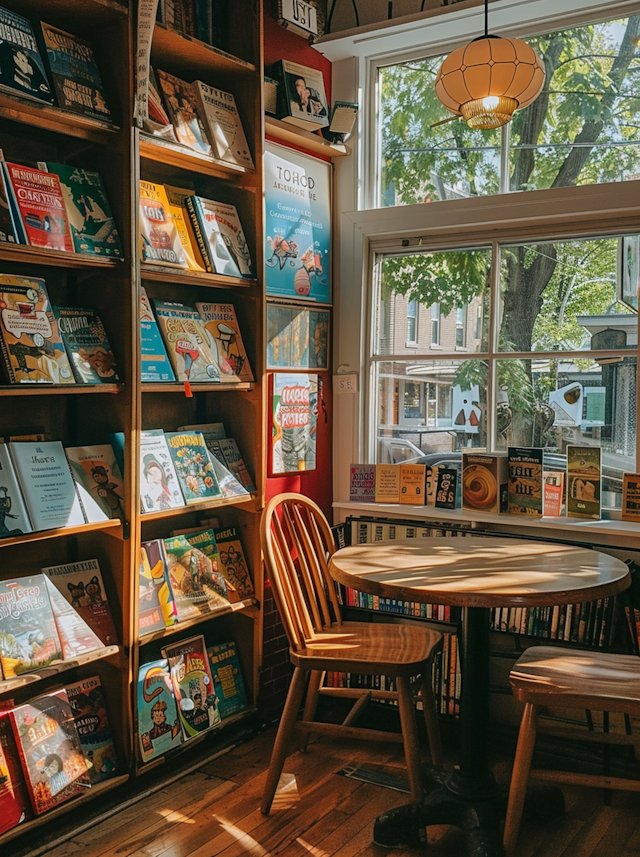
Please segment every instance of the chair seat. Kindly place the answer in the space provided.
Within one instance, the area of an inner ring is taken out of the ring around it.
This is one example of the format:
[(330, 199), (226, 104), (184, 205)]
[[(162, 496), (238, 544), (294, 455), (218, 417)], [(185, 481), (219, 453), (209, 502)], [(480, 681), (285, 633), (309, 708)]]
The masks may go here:
[(442, 647), (442, 636), (439, 632), (412, 625), (397, 625), (378, 623), (346, 622), (315, 635), (312, 641), (307, 641), (305, 649), (301, 651), (290, 651), (293, 664), (304, 669), (319, 670), (329, 669), (360, 674), (378, 674), (411, 677), (423, 671), (429, 658)]
[(568, 648), (539, 646), (528, 648), (515, 664), (510, 674), (510, 680), (514, 695), (520, 701), (543, 705), (555, 705), (599, 710), (620, 711), (640, 715), (640, 658), (633, 655), (617, 655), (594, 651), (585, 651)]

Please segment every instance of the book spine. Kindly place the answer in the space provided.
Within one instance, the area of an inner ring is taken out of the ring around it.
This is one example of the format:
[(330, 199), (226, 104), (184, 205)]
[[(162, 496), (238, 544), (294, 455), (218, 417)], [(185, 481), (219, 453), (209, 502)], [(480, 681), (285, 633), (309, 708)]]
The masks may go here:
[(186, 203), (187, 209), (189, 213), (198, 245), (205, 264), (206, 271), (209, 273), (215, 273), (211, 257), (208, 251), (208, 246), (206, 241), (206, 237), (203, 232), (198, 214), (198, 208), (192, 197), (186, 197)]

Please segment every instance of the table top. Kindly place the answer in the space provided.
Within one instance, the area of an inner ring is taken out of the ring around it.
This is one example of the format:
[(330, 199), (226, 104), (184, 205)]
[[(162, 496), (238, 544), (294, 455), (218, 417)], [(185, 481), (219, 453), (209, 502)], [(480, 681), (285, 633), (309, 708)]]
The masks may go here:
[(373, 595), (404, 600), (472, 607), (527, 606), (543, 606), (585, 602), (617, 594), (631, 585), (628, 568), (622, 561), (601, 552), (579, 547), (520, 539), (470, 536), (449, 538), (420, 538), (375, 542), (340, 549), (331, 558), (329, 569), (334, 579), (347, 586)]

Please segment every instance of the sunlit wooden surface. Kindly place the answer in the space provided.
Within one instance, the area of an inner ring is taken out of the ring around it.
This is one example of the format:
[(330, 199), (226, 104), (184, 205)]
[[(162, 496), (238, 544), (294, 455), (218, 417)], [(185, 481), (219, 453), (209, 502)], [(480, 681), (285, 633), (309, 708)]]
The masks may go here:
[(450, 539), (434, 538), (417, 538), (356, 545), (338, 550), (330, 560), (330, 573), (341, 583), (372, 595), (414, 601), (476, 607), (515, 606), (541, 606), (589, 601), (615, 594), (628, 587), (630, 578), (627, 566), (620, 560), (599, 552), (571, 546), (517, 539), (467, 537)]

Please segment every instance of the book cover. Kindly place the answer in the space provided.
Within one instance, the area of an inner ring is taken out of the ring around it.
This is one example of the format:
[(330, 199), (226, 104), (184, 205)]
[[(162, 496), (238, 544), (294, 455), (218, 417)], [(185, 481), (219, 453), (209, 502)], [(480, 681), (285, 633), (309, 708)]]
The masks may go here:
[(184, 535), (188, 542), (204, 554), (211, 561), (211, 570), (210, 577), (206, 579), (209, 587), (214, 589), (216, 593), (231, 603), (239, 602), (241, 598), (234, 584), (223, 572), (220, 563), (216, 538), (213, 530), (210, 528), (205, 530), (188, 530), (184, 533), (174, 532), (170, 535)]
[(220, 379), (220, 373), (216, 359), (211, 349), (199, 315), (195, 308), (180, 303), (154, 300), (153, 304), (159, 328), (166, 346), (172, 364), (176, 379), (180, 381), (218, 383)]
[(48, 567), (40, 569), (50, 580), (102, 642), (106, 646), (117, 645), (118, 641), (112, 616), (106, 594), (101, 570), (97, 558)]
[(145, 288), (141, 287), (140, 321), (141, 335), (141, 382), (171, 382), (176, 380), (154, 315)]
[(469, 453), (463, 452), (462, 495), (462, 508), (497, 513), (503, 510), (503, 498), (508, 480), (508, 464), (506, 456), (497, 454), (475, 453)]
[(254, 377), (247, 356), (233, 305), (226, 303), (219, 303), (197, 302), (196, 307), (201, 317), (204, 328), (209, 338), (210, 345), (217, 355), (221, 381), (223, 383), (254, 382)]
[(139, 636), (160, 630), (164, 630), (166, 626), (159, 599), (158, 591), (153, 578), (149, 561), (145, 547), (141, 545), (138, 567), (139, 571), (138, 580), (138, 620)]
[(149, 66), (149, 74), (147, 100), (148, 117), (143, 120), (143, 124), (144, 130), (154, 136), (156, 136), (176, 142), (177, 140), (173, 126), (163, 104), (158, 83), (153, 68)]
[(101, 640), (72, 606), (47, 575), (43, 575), (52, 609), (56, 628), (61, 646), (62, 654), (64, 661), (72, 661), (79, 656), (102, 648), (103, 644)]
[(401, 463), (400, 465), (399, 486), (399, 504), (420, 505), (425, 505), (426, 498), (425, 494), (426, 490), (426, 465)]
[(508, 484), (508, 513), (526, 516), (543, 516), (543, 450), (539, 448), (524, 448), (508, 447), (508, 456), (509, 479)]
[(202, 116), (205, 120), (214, 151), (214, 156), (218, 159), (253, 171), (254, 165), (242, 124), (237, 108), (234, 96), (230, 93), (217, 89), (197, 80), (192, 84)]
[(281, 60), (272, 67), (270, 74), (278, 81), (278, 110), (277, 117), (283, 121), (312, 131), (329, 125), (329, 113), (322, 72), (318, 70), (286, 60)]
[(188, 197), (186, 202), (200, 250), (208, 272), (237, 277), (254, 277), (251, 255), (235, 205), (233, 205), (196, 196)]
[(0, 274), (0, 345), (8, 378), (11, 383), (44, 383), (71, 384), (75, 382), (56, 319), (53, 312), (44, 280), (39, 278)]
[(221, 718), (217, 697), (215, 691), (205, 643), (203, 635), (194, 637), (166, 647), (164, 652), (168, 660), (184, 741), (220, 724)]
[(159, 184), (141, 180), (139, 184), (140, 242), (140, 256), (143, 263), (150, 263), (182, 268), (188, 267), (175, 223), (169, 211), (169, 204), (164, 187)]
[(218, 499), (221, 494), (202, 433), (195, 432), (166, 432), (165, 437), (186, 504), (190, 505), (212, 499)]
[(309, 323), (308, 324), (308, 338), (309, 342), (308, 351), (308, 364), (310, 369), (324, 370), (328, 370), (329, 366), (329, 333), (330, 315), (328, 311), (308, 310)]
[(83, 39), (40, 21), (40, 30), (50, 77), (55, 94), (58, 106), (72, 112), (109, 122), (111, 122), (111, 115), (106, 102), (101, 76), (91, 45)]
[(62, 650), (56, 627), (54, 616), (45, 579), (41, 573), (27, 577), (0, 581), (0, 633), (3, 642), (0, 648), (0, 662), (5, 680), (37, 669), (56, 661), (62, 660)]
[(14, 222), (14, 217), (12, 213), (12, 207), (10, 203), (10, 195), (11, 191), (8, 185), (8, 178), (1, 154), (0, 149), (0, 243), (7, 243), (14, 244), (19, 243)]
[(32, 817), (32, 810), (18, 751), (8, 711), (0, 712), (0, 835), (10, 829)]
[(251, 598), (255, 594), (248, 566), (243, 550), (241, 541), (236, 527), (229, 527), (224, 529), (215, 530), (215, 536), (218, 552), (220, 568), (226, 579), (231, 582), (237, 591), (241, 599)]
[(272, 422), (271, 445), (271, 474), (305, 471), (316, 469), (315, 438), (317, 407), (317, 375), (276, 373), (273, 376), (273, 387), (271, 417)]
[(169, 667), (167, 659), (159, 659), (140, 666), (138, 674), (137, 705), (137, 725), (141, 760), (145, 762), (162, 755), (182, 744), (182, 735)]
[(565, 471), (543, 471), (544, 483), (543, 489), (544, 493), (544, 502), (543, 507), (545, 516), (558, 517), (562, 515), (563, 510), (565, 487)]
[(623, 482), (622, 512), (621, 516), (622, 520), (633, 521), (640, 521), (640, 474), (634, 473), (623, 473)]
[(222, 607), (228, 607), (229, 601), (222, 592), (221, 582), (214, 570), (212, 560), (198, 548), (194, 547), (183, 533), (164, 540), (164, 546), (167, 559), (168, 574), (180, 621), (209, 614)]
[(0, 43), (0, 84), (15, 93), (53, 104), (54, 98), (39, 49), (31, 22), (25, 17), (5, 8), (0, 8), (0, 30), (2, 37)]
[(222, 496), (226, 498), (241, 496), (250, 496), (247, 490), (227, 467), (226, 460), (220, 448), (220, 440), (209, 437), (209, 433), (204, 431), (203, 435), (209, 454), (210, 459)]
[(375, 502), (375, 481), (376, 465), (370, 464), (352, 464), (350, 468), (350, 501), (357, 502)]
[(226, 438), (219, 441), (219, 445), (225, 460), (227, 466), (230, 471), (249, 493), (254, 492), (256, 488), (241, 455), (236, 442), (234, 438)]
[(141, 431), (140, 444), (140, 494), (143, 513), (148, 512), (161, 511), (185, 505), (180, 486), (162, 429)]
[(26, 166), (5, 162), (6, 171), (22, 224), (27, 244), (37, 247), (73, 252), (74, 248), (68, 222), (59, 177), (52, 173)]
[(457, 486), (458, 472), (455, 468), (438, 467), (437, 484), (435, 502), (435, 507), (446, 509), (456, 509)]
[(600, 519), (601, 486), (601, 451), (599, 447), (567, 446), (567, 483), (566, 514), (570, 517), (592, 518)]
[(89, 254), (119, 258), (123, 258), (123, 249), (109, 202), (100, 173), (63, 164), (47, 162), (46, 166), (49, 171), (58, 176), (74, 249), (76, 253)]
[(400, 464), (375, 464), (375, 502), (395, 504), (399, 503), (400, 485)]
[(10, 714), (34, 812), (37, 816), (84, 792), (90, 785), (89, 774), (66, 691), (61, 689), (40, 696), (11, 710)]
[(213, 679), (213, 683), (218, 702), (221, 719), (224, 720), (238, 713), (248, 707), (248, 702), (235, 642), (228, 642), (209, 646), (207, 650), (209, 663)]
[(177, 140), (182, 145), (206, 155), (211, 155), (211, 147), (209, 143), (203, 120), (199, 110), (196, 94), (192, 85), (166, 72), (156, 69), (156, 76), (168, 115), (172, 122)]
[(268, 304), (267, 309), (267, 369), (280, 369), (307, 368), (305, 367), (293, 367), (292, 348), (292, 336), (291, 338), (293, 316), (294, 312), (291, 308)]
[(84, 525), (85, 519), (75, 487), (68, 461), (60, 441), (39, 442), (13, 442), (9, 444), (10, 453), (34, 531)]
[(426, 499), (426, 505), (435, 507), (435, 502), (437, 490), (437, 482), (439, 469), (439, 465), (426, 465), (425, 491)]
[(91, 785), (105, 781), (118, 774), (119, 770), (115, 746), (108, 719), (105, 696), (99, 675), (88, 678), (65, 686), (72, 711), (82, 750), (86, 759)]
[(118, 383), (120, 380), (114, 356), (102, 322), (95, 310), (78, 308), (55, 307), (54, 312), (75, 379), (77, 383), (97, 384), (102, 383)]
[(8, 446), (0, 442), (0, 539), (24, 534), (32, 531), (31, 525), (11, 459)]
[(151, 578), (155, 587), (165, 626), (170, 628), (177, 620), (177, 609), (170, 584), (166, 557), (163, 543), (160, 538), (142, 543), (149, 563)]
[(186, 205), (186, 199), (193, 194), (193, 191), (169, 185), (164, 186), (168, 204), (168, 212), (174, 223), (182, 248), (187, 265), (190, 270), (201, 272), (205, 270), (200, 254), (188, 211)]
[(109, 444), (82, 447), (69, 447), (65, 450), (86, 517), (88, 521), (97, 521), (115, 519), (124, 520), (124, 481), (117, 463), (113, 447)]

